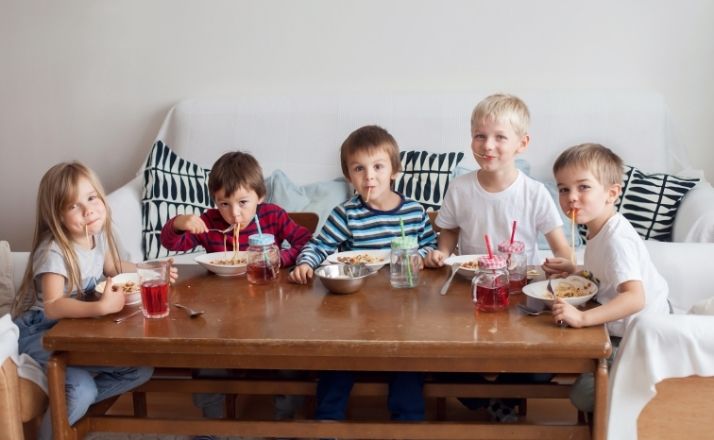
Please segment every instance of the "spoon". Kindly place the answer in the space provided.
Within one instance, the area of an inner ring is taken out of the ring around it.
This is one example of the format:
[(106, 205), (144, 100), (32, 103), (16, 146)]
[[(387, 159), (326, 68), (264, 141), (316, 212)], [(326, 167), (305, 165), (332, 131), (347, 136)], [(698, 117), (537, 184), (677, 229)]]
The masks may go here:
[(551, 313), (550, 310), (543, 308), (545, 309), (538, 310), (530, 307), (524, 304), (518, 304), (518, 308), (523, 312), (528, 315), (533, 316), (537, 316), (542, 314)]
[(461, 265), (461, 263), (454, 263), (451, 267), (451, 273), (450, 275), (441, 288), (440, 293), (441, 295), (445, 295), (454, 277)]
[(127, 319), (130, 318), (139, 313), (143, 311), (142, 310), (140, 307), (139, 309), (135, 310), (129, 314), (121, 317), (115, 318), (112, 320), (116, 323), (118, 323), (122, 322)]
[(174, 306), (178, 308), (184, 309), (189, 317), (190, 318), (194, 318), (203, 314), (205, 312), (202, 310), (198, 311), (186, 306), (177, 303), (173, 303)]

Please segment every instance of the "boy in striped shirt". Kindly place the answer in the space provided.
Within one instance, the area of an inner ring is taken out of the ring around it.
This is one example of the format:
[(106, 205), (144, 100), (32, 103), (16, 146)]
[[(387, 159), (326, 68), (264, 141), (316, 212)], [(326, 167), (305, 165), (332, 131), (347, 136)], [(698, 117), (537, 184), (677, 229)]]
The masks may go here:
[[(356, 195), (333, 209), (318, 235), (314, 236), (303, 249), (297, 259), (296, 266), (288, 278), (294, 283), (305, 284), (313, 275), (313, 271), (331, 254), (336, 251), (390, 249), (392, 239), (401, 236), (401, 223), (407, 236), (416, 236), (419, 244), (419, 254), (424, 257), (436, 247), (436, 237), (426, 213), (419, 203), (407, 199), (393, 190), (393, 183), (400, 170), (399, 150), (395, 139), (383, 128), (373, 125), (359, 128), (350, 134), (341, 146), (341, 163), (343, 174), (355, 189)], [(388, 402), (392, 420), (424, 420), (423, 379), (421, 373), (394, 373), (390, 381)], [(354, 372), (322, 372), (318, 380), (316, 418), (326, 420), (341, 420), (345, 418), (345, 411), (354, 379)]]

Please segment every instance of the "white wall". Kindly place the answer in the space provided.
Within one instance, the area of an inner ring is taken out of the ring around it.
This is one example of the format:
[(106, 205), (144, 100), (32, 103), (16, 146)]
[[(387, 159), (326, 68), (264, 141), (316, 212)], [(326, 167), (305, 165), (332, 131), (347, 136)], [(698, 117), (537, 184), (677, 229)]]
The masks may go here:
[(316, 90), (321, 92), (444, 91), (479, 89), (516, 92), (532, 89), (649, 90), (661, 92), (669, 106), (682, 143), (688, 149), (692, 162), (714, 181), (714, 149), (709, 144), (711, 119), (714, 115), (714, 2), (685, 0), (576, 2), (566, 0), (444, 1), (350, 1), (26, 0), (0, 0), (0, 239), (9, 239), (14, 250), (30, 250), (37, 183), (45, 170), (58, 161), (80, 159), (97, 171), (109, 191), (121, 185), (137, 171), (167, 109), (180, 98)]

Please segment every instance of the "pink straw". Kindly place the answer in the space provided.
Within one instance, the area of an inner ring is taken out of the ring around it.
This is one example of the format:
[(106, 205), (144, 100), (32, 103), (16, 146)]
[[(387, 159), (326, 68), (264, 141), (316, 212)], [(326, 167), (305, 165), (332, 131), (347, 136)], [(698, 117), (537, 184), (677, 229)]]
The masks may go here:
[(510, 244), (513, 244), (516, 230), (517, 221), (514, 220), (512, 224), (512, 230), (510, 240)]
[(489, 237), (487, 234), (484, 236), (485, 240), (487, 249), (488, 250), (489, 258), (493, 258), (493, 255)]

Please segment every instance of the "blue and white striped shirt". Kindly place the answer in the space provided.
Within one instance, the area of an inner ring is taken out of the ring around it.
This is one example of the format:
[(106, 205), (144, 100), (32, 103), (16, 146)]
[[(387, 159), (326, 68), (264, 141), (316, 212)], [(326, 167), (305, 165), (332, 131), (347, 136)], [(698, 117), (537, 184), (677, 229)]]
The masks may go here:
[(436, 235), (433, 230), (429, 218), (421, 205), (415, 201), (405, 199), (403, 195), (399, 194), (402, 201), (398, 207), (390, 211), (375, 210), (364, 204), (360, 196), (356, 195), (333, 209), (318, 235), (314, 236), (302, 250), (295, 264), (306, 264), (315, 269), (331, 254), (337, 251), (390, 249), (393, 238), (401, 236), (400, 220), (403, 221), (405, 236), (418, 236), (419, 254), (423, 257), (436, 247)]

